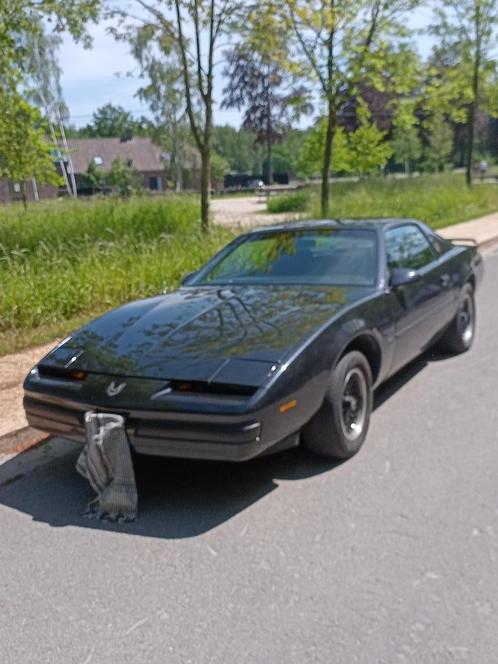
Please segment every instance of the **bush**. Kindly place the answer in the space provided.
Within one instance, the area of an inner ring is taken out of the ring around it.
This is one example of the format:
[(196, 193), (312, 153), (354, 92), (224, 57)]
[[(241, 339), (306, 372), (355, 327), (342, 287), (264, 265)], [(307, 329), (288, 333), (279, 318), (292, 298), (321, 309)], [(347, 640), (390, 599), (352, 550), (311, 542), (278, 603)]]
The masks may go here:
[(310, 193), (307, 189), (286, 194), (280, 194), (274, 197), (268, 199), (267, 208), (268, 212), (272, 213), (303, 212), (309, 210), (310, 200)]
[(3, 208), (0, 222), (0, 354), (53, 339), (57, 335), (64, 335), (87, 320), (123, 302), (156, 294), (165, 289), (176, 287), (183, 274), (198, 267), (232, 236), (226, 231), (216, 228), (208, 238), (201, 234), (198, 216), (198, 203), (195, 198), (171, 196), (151, 199), (72, 201), (58, 201), (29, 206), (26, 214), (19, 205)]

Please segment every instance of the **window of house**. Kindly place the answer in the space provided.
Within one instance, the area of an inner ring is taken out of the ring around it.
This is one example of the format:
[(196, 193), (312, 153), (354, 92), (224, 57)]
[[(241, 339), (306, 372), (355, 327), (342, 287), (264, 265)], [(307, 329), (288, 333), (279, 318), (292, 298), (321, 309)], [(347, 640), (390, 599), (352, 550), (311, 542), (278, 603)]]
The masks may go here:
[(419, 269), (433, 261), (435, 257), (432, 249), (426, 236), (417, 226), (412, 224), (397, 227), (386, 232), (386, 245), (388, 266), (390, 270), (397, 268)]
[(94, 156), (93, 159), (94, 164), (98, 166), (102, 166), (103, 164), (103, 158), (100, 156)]

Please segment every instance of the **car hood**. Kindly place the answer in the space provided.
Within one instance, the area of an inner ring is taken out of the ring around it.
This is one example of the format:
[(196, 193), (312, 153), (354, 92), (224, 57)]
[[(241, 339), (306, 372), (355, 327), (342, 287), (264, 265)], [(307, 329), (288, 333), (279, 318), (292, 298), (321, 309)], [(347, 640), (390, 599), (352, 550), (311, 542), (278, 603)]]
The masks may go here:
[(130, 303), (108, 313), (84, 327), (48, 355), (40, 364), (114, 375), (187, 380), (212, 380), (244, 383), (244, 375), (253, 384), (260, 384), (275, 364), (280, 363), (289, 351), (347, 305), (369, 294), (373, 290), (362, 287), (298, 286), (191, 287), (181, 289), (173, 293)]

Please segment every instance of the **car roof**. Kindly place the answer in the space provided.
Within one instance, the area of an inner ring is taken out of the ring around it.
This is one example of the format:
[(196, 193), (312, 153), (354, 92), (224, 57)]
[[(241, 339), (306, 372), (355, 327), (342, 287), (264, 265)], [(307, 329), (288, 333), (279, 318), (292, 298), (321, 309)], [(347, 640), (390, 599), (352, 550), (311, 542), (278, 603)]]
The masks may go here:
[(292, 222), (286, 222), (274, 225), (255, 228), (248, 232), (249, 234), (256, 233), (280, 231), (288, 230), (293, 231), (319, 229), (329, 228), (334, 229), (344, 228), (367, 229), (381, 229), (391, 225), (403, 223), (422, 223), (418, 220), (413, 218), (398, 218), (394, 217), (376, 218), (344, 218), (346, 219), (303, 220)]

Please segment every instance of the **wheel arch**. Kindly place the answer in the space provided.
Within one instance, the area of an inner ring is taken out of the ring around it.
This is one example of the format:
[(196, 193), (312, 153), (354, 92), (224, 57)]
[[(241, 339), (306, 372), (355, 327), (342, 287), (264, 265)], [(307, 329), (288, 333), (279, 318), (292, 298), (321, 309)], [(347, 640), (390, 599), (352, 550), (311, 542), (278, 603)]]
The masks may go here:
[(353, 338), (349, 340), (337, 357), (336, 365), (347, 353), (354, 351), (359, 351), (365, 356), (371, 368), (373, 384), (375, 384), (381, 372), (382, 360), (382, 352), (379, 344), (374, 335), (368, 332), (361, 332)]

